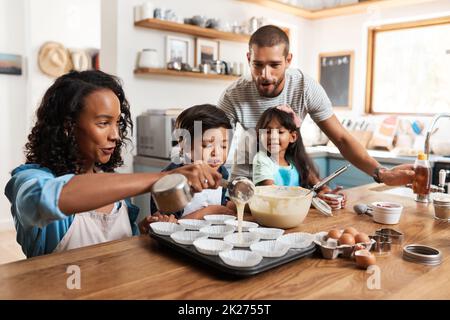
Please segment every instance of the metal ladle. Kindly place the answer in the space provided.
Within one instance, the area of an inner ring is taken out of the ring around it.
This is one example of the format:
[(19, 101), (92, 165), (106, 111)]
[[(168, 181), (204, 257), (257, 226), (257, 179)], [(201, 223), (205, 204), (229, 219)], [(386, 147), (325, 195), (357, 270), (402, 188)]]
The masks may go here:
[(249, 201), (253, 196), (255, 192), (255, 186), (252, 181), (245, 177), (238, 177), (229, 182), (226, 180), (222, 179), (223, 184), (221, 184), (223, 187), (228, 189), (229, 194), (232, 199), (237, 199), (237, 200), (245, 203)]

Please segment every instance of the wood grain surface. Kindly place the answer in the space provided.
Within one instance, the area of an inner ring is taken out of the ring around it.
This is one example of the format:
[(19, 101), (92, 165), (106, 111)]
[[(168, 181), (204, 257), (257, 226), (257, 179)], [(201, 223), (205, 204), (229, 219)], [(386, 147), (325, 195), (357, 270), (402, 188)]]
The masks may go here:
[[(450, 224), (435, 221), (433, 217), (433, 207), (424, 205), (407, 198), (370, 191), (374, 184), (346, 190), (349, 199), (347, 208), (337, 211), (335, 217), (325, 217), (312, 208), (303, 224), (286, 232), (300, 231), (312, 233), (351, 226), (372, 235), (377, 229), (387, 226), (374, 223), (369, 216), (358, 216), (352, 211), (353, 204), (383, 200), (401, 202), (405, 207), (399, 225), (392, 226), (406, 235), (402, 245), (393, 245), (393, 251), (387, 256), (376, 258), (381, 272), (380, 289), (370, 290), (366, 284), (371, 274), (356, 267), (355, 262), (349, 259), (324, 260), (319, 254), (292, 262), (263, 273), (245, 278), (230, 277), (167, 249), (161, 246), (147, 236), (141, 236), (11, 263), (0, 266), (0, 299), (7, 299), (450, 299)], [(410, 242), (432, 246), (442, 251), (444, 261), (438, 266), (427, 266), (402, 260), (402, 247)], [(66, 271), (69, 265), (78, 265), (81, 271), (81, 289), (69, 290), (65, 284), (70, 275)]]

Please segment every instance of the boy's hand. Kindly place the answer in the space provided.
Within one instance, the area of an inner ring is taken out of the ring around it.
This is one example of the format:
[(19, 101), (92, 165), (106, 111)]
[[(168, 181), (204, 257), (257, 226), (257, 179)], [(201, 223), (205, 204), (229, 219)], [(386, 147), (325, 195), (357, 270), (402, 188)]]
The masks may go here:
[(150, 215), (144, 218), (139, 224), (139, 229), (141, 234), (148, 234), (150, 228), (150, 224), (154, 222), (172, 222), (176, 224), (177, 220), (174, 215), (165, 215), (161, 214), (157, 211), (154, 215)]
[(203, 219), (205, 215), (216, 214), (221, 214), (236, 215), (236, 212), (229, 208), (224, 206), (218, 205), (209, 205), (209, 206), (202, 208), (187, 215), (182, 218), (185, 219)]

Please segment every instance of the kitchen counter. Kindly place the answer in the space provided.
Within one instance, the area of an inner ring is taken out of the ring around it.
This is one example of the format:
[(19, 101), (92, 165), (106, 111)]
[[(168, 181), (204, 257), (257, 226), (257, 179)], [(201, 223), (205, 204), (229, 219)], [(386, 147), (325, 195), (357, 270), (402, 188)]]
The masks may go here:
[[(390, 163), (395, 164), (414, 163), (416, 157), (410, 156), (401, 156), (389, 151), (375, 150), (367, 150), (370, 156), (371, 156), (380, 162)], [(306, 151), (312, 158), (319, 157), (328, 157), (338, 159), (344, 159), (340, 152), (336, 147), (324, 146), (314, 146), (312, 147), (306, 147)], [(445, 157), (438, 155), (430, 155), (430, 163), (439, 162), (443, 162), (450, 163), (450, 157)]]
[[(392, 152), (387, 151), (375, 150), (368, 150), (369, 155), (376, 159), (377, 161), (385, 163), (395, 164), (414, 163), (416, 157), (403, 156), (399, 156)], [(306, 151), (311, 158), (329, 157), (335, 159), (344, 159), (344, 158), (336, 147), (322, 146), (315, 146), (311, 147), (306, 147)], [(140, 165), (152, 167), (166, 167), (170, 163), (169, 159), (161, 159), (143, 156), (134, 156), (134, 163)], [(430, 160), (431, 164), (438, 162), (450, 163), (450, 157), (445, 157), (437, 155), (430, 155)]]
[[(347, 209), (338, 210), (334, 217), (325, 217), (312, 208), (303, 224), (286, 232), (300, 231), (313, 233), (334, 228), (354, 227), (371, 235), (384, 225), (374, 223), (369, 216), (357, 216), (351, 209), (354, 203), (367, 203), (378, 200), (401, 202), (405, 208), (399, 224), (393, 227), (406, 235), (402, 245), (395, 245), (390, 255), (376, 258), (381, 271), (381, 289), (368, 290), (367, 283), (371, 275), (364, 270), (357, 269), (354, 262), (348, 259), (324, 260), (319, 255), (294, 261), (266, 272), (246, 278), (231, 278), (158, 245), (146, 235), (20, 261), (0, 266), (0, 299), (215, 299), (436, 299), (450, 299), (450, 224), (434, 221), (433, 208), (416, 202), (408, 198), (373, 191), (376, 183), (347, 190), (349, 200)], [(402, 260), (401, 246), (412, 243), (418, 243), (432, 246), (442, 251), (444, 261), (438, 266), (426, 266)], [(66, 271), (69, 265), (78, 265), (81, 271), (81, 289), (68, 290), (66, 285), (69, 275)]]

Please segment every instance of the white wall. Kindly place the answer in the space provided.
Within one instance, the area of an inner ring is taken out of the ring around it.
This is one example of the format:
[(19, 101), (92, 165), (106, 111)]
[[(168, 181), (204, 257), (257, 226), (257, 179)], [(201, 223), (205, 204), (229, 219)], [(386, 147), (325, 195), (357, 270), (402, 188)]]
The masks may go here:
[(367, 11), (361, 14), (345, 16), (311, 21), (311, 27), (312, 33), (308, 47), (308, 52), (305, 63), (300, 66), (308, 73), (315, 76), (316, 80), (318, 75), (318, 59), (319, 53), (353, 50), (355, 51), (354, 62), (354, 73), (353, 106), (351, 114), (356, 115), (364, 114), (365, 96), (367, 45), (367, 32), (368, 26), (414, 20), (424, 19), (441, 15), (450, 15), (450, 0), (440, 0), (433, 2), (409, 6), (381, 9), (375, 5), (369, 7)]
[[(0, 127), (0, 149), (2, 153), (2, 158), (0, 162), (0, 184), (1, 188), (0, 203), (0, 229), (8, 228), (12, 228), (12, 220), (10, 217), (10, 205), (3, 193), (3, 189), (10, 177), (9, 173), (14, 166), (21, 161), (22, 157), (21, 155), (22, 143), (25, 137), (25, 128), (24, 123), (21, 118), (26, 108), (26, 89), (27, 71), (25, 68), (21, 76), (0, 74), (0, 119), (2, 119), (2, 124)], [(0, 0), (0, 53), (15, 54), (25, 57), (25, 1), (21, 0)]]
[[(132, 113), (133, 119), (147, 109), (182, 107), (187, 107), (201, 103), (217, 103), (218, 99), (223, 91), (231, 82), (227, 81), (155, 76), (135, 76), (133, 72), (136, 61), (137, 53), (144, 48), (154, 48), (158, 51), (160, 63), (163, 64), (164, 60), (166, 35), (170, 34), (194, 38), (187, 35), (163, 32), (156, 30), (134, 27), (133, 7), (144, 0), (102, 0), (102, 47), (100, 57), (101, 66), (103, 70), (117, 75), (123, 80), (125, 92), (132, 107)], [(172, 0), (151, 0), (155, 7), (171, 8), (178, 16), (189, 17), (199, 14), (222, 19), (232, 22), (247, 20), (254, 16), (264, 16), (270, 18), (270, 22), (285, 26), (291, 29), (292, 49), (295, 58), (293, 65), (298, 66), (306, 57), (304, 49), (299, 55), (299, 39), (307, 39), (307, 25), (304, 20), (287, 14), (281, 13), (258, 6), (232, 0), (192, 0), (188, 1)], [(247, 43), (221, 41), (220, 58), (229, 61), (246, 61)], [(132, 156), (130, 152), (126, 156), (124, 171), (131, 172)], [(111, 37), (111, 32), (116, 33), (116, 37)]]
[(48, 41), (54, 41), (59, 42), (69, 49), (81, 48), (79, 49), (95, 48), (99, 49), (101, 44), (100, 37), (100, 0), (38, 0), (40, 1), (27, 0), (29, 4), (29, 37), (28, 42), (29, 46), (30, 66), (30, 79), (29, 83), (30, 89), (30, 108), (28, 116), (32, 120), (34, 112), (47, 88), (53, 83), (54, 79), (42, 73), (39, 69), (37, 62), (37, 58), (39, 50), (42, 44)]
[(100, 48), (100, 0), (0, 0), (0, 52), (4, 53), (19, 54), (24, 57), (24, 75), (18, 76), (0, 75), (0, 114), (2, 121), (0, 128), (0, 149), (3, 153), (0, 165), (0, 229), (12, 228), (12, 221), (9, 202), (3, 194), (4, 187), (9, 179), (11, 169), (24, 162), (23, 147), (34, 120), (34, 113), (46, 89), (53, 83), (54, 79), (43, 74), (38, 68), (37, 59), (39, 48), (45, 41), (58, 41), (68, 48)]

